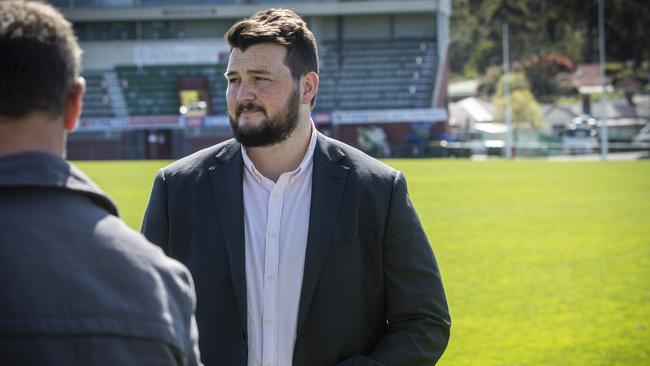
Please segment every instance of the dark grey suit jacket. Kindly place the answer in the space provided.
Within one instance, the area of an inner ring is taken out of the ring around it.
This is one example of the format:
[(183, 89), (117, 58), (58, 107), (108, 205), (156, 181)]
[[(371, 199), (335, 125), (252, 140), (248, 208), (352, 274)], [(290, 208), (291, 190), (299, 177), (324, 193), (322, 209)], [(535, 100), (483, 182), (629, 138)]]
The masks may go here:
[[(309, 231), (293, 361), (293, 365), (432, 365), (440, 358), (448, 342), (450, 319), (440, 276), (432, 251), (407, 192), (405, 180), (401, 173), (349, 146), (319, 134), (314, 159)], [(142, 231), (148, 239), (162, 247), (165, 252), (188, 266), (196, 283), (197, 311), (202, 359), (207, 366), (230, 365), (247, 365), (247, 324), (243, 196), (243, 169), (240, 145), (232, 139), (180, 160), (161, 170), (155, 180)]]
[(117, 209), (108, 197), (83, 174), (60, 157), (44, 153), (32, 152), (0, 158), (0, 277), (3, 281), (0, 293), (0, 365), (24, 366), (69, 365), (118, 365), (122, 366), (171, 365), (199, 365), (197, 330), (193, 310), (195, 300), (190, 274), (181, 264), (165, 256), (160, 249), (145, 240), (141, 234), (127, 227), (117, 216)]

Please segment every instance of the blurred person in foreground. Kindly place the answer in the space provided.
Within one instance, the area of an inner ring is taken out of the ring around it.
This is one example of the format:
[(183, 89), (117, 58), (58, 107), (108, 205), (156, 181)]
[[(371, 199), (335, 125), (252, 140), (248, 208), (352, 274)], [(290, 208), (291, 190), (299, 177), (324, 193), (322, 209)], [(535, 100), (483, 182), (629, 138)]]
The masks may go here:
[(186, 264), (197, 282), (197, 316), (203, 360), (208, 366), (227, 365), (433, 365), (441, 356), (448, 342), (450, 320), (441, 280), (434, 256), (408, 194), (403, 174), (349, 146), (318, 133), (310, 116), (319, 84), (317, 51), (314, 36), (299, 15), (287, 9), (268, 9), (232, 25), (225, 37), (231, 49), (226, 75), (228, 86), (226, 94), (230, 123), (236, 137), (177, 161), (158, 172), (143, 223), (143, 233), (169, 255)]
[(0, 1), (0, 277), (3, 281), (0, 297), (0, 365), (199, 365), (197, 330), (194, 317), (195, 296), (190, 274), (181, 264), (167, 257), (140, 234), (128, 228), (118, 217), (118, 210), (108, 197), (82, 173), (63, 159), (66, 133), (74, 129), (81, 110), (84, 82), (79, 73), (81, 51), (74, 37), (71, 25), (51, 6), (35, 2)]

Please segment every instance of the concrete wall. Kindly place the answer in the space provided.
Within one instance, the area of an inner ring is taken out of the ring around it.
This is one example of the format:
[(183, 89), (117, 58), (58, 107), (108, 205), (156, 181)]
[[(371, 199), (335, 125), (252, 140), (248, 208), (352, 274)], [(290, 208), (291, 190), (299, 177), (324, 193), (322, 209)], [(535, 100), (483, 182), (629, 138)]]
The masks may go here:
[(343, 18), (343, 39), (367, 39), (390, 38), (391, 34), (391, 24), (390, 15), (383, 15), (347, 16)]
[(421, 14), (399, 14), (394, 16), (394, 31), (396, 37), (433, 37), (436, 33), (436, 24), (433, 12), (429, 14), (423, 13)]
[(421, 13), (423, 14), (372, 15), (356, 16), (358, 15), (338, 17), (333, 16), (317, 17), (313, 17), (308, 19), (309, 26), (315, 34), (318, 41), (329, 41), (336, 40), (338, 35), (338, 19), (341, 19), (344, 39), (368, 39), (391, 38), (426, 37), (435, 38), (436, 34), (436, 19), (433, 13)]
[(316, 37), (318, 42), (335, 40), (337, 39), (338, 31), (337, 29), (338, 25), (337, 21), (338, 17), (334, 16), (327, 16), (323, 17), (310, 17), (307, 21), (310, 28)]
[(225, 41), (218, 39), (213, 40), (205, 39), (183, 39), (180, 40), (119, 41), (89, 42), (80, 43), (83, 50), (82, 64), (83, 70), (107, 70), (119, 65), (178, 64), (197, 64), (218, 63), (220, 54), (230, 52)]

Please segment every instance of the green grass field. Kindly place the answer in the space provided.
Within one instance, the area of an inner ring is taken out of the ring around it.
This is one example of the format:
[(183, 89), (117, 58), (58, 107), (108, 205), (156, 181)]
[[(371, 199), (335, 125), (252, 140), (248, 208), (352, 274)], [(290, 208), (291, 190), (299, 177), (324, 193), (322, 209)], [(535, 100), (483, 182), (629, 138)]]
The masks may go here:
[[(480, 162), (445, 160), (391, 160), (386, 162), (404, 172), (409, 183), (409, 190), (439, 261), (452, 315), (452, 339), (440, 365), (626, 365), (650, 365), (650, 161), (628, 162), (590, 162), (496, 161)], [(116, 200), (127, 223), (138, 229), (155, 173), (166, 162), (79, 162), (78, 166), (88, 174)]]

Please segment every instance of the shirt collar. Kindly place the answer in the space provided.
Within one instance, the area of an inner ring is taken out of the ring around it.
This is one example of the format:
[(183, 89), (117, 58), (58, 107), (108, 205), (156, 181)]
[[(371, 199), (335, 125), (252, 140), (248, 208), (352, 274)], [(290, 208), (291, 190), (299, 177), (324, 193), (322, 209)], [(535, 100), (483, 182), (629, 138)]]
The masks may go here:
[[(289, 180), (291, 183), (301, 176), (313, 164), (313, 157), (317, 140), (317, 131), (312, 119), (311, 124), (311, 136), (307, 151), (298, 167), (292, 171), (281, 174), (283, 175), (287, 174), (291, 176)], [(263, 181), (268, 181), (269, 179), (262, 175), (255, 167), (252, 161), (246, 153), (246, 149), (242, 144), (241, 149), (244, 164), (246, 171), (252, 175), (260, 185)]]

